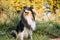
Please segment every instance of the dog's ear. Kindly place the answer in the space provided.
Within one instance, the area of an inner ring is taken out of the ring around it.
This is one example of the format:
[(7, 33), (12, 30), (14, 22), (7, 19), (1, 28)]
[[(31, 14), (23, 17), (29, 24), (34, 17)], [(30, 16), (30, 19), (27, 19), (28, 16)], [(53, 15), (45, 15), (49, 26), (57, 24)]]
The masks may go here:
[(36, 12), (32, 4), (30, 7), (30, 9), (32, 12), (32, 13), (36, 15)]
[(28, 8), (26, 7), (28, 6), (23, 6), (24, 9)]
[(34, 9), (33, 6), (30, 6), (30, 9)]

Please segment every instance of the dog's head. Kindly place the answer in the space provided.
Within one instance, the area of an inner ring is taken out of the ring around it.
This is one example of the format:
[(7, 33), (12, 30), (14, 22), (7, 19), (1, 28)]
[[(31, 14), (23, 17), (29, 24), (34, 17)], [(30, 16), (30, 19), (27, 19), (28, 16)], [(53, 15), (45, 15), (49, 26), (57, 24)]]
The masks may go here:
[(33, 11), (33, 7), (28, 7), (24, 6), (24, 13), (23, 14), (24, 18), (27, 17), (29, 17), (33, 20), (35, 20), (35, 12)]

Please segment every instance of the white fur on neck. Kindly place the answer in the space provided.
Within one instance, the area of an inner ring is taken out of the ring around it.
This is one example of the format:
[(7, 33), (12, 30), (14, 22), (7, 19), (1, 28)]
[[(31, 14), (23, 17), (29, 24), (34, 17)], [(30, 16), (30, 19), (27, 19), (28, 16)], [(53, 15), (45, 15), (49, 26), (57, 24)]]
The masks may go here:
[(29, 25), (31, 25), (32, 30), (34, 31), (36, 26), (36, 25), (35, 21), (32, 20), (32, 16), (26, 16), (25, 18), (27, 21)]

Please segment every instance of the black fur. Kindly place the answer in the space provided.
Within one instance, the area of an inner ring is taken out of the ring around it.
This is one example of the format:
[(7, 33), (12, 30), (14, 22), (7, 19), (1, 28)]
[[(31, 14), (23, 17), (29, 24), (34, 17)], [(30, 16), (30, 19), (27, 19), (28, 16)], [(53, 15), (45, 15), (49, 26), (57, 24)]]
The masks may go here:
[(17, 25), (16, 27), (17, 27), (16, 31), (18, 32), (16, 33), (21, 32), (24, 30), (24, 25), (21, 19), (20, 21)]

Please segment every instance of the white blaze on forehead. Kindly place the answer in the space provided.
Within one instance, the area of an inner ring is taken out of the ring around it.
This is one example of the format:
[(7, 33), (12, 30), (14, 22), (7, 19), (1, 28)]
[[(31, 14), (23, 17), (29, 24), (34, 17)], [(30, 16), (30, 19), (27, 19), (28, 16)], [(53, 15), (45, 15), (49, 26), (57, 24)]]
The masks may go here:
[(27, 16), (24, 18), (28, 21), (27, 22), (31, 27), (34, 32), (36, 25), (35, 21), (32, 20), (32, 16)]
[(28, 12), (28, 10), (25, 10), (25, 12)]

